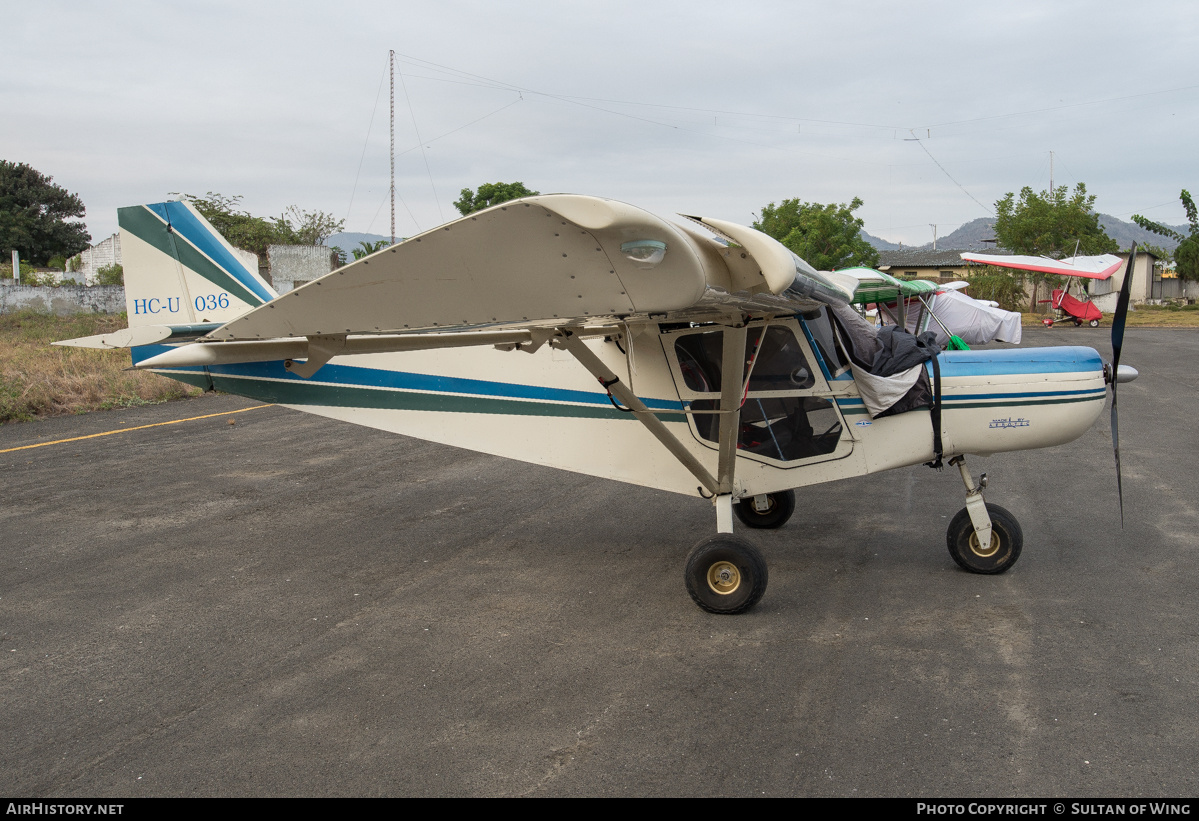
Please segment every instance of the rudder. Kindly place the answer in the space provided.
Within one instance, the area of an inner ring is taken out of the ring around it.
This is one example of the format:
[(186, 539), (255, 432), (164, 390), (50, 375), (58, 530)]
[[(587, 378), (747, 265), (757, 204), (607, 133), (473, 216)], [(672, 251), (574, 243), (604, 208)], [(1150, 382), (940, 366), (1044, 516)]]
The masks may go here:
[(124, 273), (128, 322), (130, 326), (225, 323), (276, 297), (275, 291), (224, 237), (187, 201), (178, 201), (119, 208), (118, 217)]

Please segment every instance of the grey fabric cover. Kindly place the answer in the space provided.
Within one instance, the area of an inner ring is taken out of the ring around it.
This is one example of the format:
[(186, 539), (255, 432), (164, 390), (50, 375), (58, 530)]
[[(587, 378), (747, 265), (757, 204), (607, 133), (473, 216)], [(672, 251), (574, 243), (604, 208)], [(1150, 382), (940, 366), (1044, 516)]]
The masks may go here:
[(907, 370), (932, 358), (941, 352), (934, 333), (928, 332), (915, 336), (894, 326), (886, 326), (878, 331), (876, 338), (881, 348), (876, 354), (870, 368), (871, 373), (880, 376), (890, 376)]
[[(934, 400), (930, 378), (922, 363), (940, 351), (934, 341), (930, 342), (931, 334), (927, 333), (918, 338), (903, 332), (895, 335), (896, 328), (891, 326), (878, 330), (849, 306), (830, 306), (829, 310), (840, 333), (859, 391), (872, 419), (932, 406)], [(910, 356), (914, 359), (903, 368), (904, 356)], [(904, 352), (910, 347), (919, 353)], [(879, 367), (888, 372), (880, 374)], [(895, 364), (902, 366), (895, 370)]]

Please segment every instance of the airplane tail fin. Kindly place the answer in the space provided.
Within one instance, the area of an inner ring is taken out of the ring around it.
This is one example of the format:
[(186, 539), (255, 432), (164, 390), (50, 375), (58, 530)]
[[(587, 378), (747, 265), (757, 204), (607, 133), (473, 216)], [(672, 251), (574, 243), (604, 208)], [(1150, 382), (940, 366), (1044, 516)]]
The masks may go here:
[(187, 201), (179, 201), (120, 208), (118, 214), (129, 326), (223, 324), (279, 296), (259, 274), (254, 255), (236, 249)]

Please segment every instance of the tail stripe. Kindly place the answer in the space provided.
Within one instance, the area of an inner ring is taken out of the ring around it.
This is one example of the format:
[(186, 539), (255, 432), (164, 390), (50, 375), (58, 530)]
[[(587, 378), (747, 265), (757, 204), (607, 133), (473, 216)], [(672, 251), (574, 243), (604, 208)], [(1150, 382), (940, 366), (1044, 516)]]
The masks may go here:
[[(192, 219), (192, 225), (184, 228), (188, 220), (180, 220), (180, 226), (175, 223), (176, 209), (172, 208), (169, 212), (173, 234), (168, 229), (168, 223), (162, 215), (144, 206), (136, 206), (118, 209), (118, 222), (121, 227), (216, 285), (250, 305), (257, 306), (270, 299), (269, 293), (260, 294), (261, 288), (247, 274), (244, 267), (222, 247), (218, 258), (223, 257), (232, 268), (232, 272), (227, 270), (199, 248), (189, 235), (205, 234), (202, 227)], [(243, 283), (243, 278), (254, 285), (253, 290)], [(179, 209), (190, 217), (186, 209)], [(239, 272), (243, 275), (239, 278), (234, 272)], [(168, 206), (178, 203), (164, 203)]]
[(173, 227), (175, 232), (182, 235), (194, 246), (248, 289), (259, 297), (259, 303), (271, 300), (274, 296), (265, 289), (254, 273), (249, 272), (244, 263), (231, 253), (209, 226), (202, 224), (193, 211), (182, 202), (165, 202), (149, 206)]

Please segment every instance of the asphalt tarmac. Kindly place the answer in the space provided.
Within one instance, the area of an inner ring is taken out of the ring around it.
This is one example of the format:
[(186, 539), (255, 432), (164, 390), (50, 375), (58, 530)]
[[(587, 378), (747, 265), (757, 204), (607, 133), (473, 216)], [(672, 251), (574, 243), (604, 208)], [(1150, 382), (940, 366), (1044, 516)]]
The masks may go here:
[[(233, 796), (627, 796), (638, 795), (1174, 797), (1199, 795), (1199, 561), (1196, 481), (1199, 331), (1130, 329), (1122, 358), (1142, 375), (1119, 389), (1125, 520), (1121, 530), (1107, 414), (1070, 446), (970, 460), (992, 480), (986, 497), (1015, 513), (1026, 535), (1023, 557), (1005, 576), (985, 577), (961, 572), (946, 552), (944, 528), (965, 501), (958, 472), (913, 468), (801, 490), (794, 518), (782, 530), (751, 533), (771, 565), (769, 588), (757, 608), (736, 618), (706, 615), (686, 595), (681, 572), (690, 547), (714, 530), (714, 513), (705, 502), (397, 437), (224, 395), (0, 428), (0, 793), (36, 797)], [(1090, 344), (1109, 357), (1108, 328), (1027, 330), (1024, 344)]]

